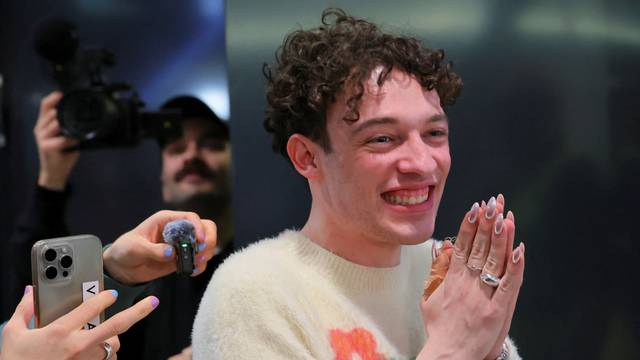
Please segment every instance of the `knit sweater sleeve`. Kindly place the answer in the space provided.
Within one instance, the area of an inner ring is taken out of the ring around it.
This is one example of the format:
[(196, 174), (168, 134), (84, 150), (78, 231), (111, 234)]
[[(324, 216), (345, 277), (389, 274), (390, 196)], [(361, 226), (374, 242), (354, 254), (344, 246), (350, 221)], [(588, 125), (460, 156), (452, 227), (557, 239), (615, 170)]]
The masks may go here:
[(192, 336), (193, 359), (314, 359), (309, 348), (301, 325), (302, 321), (291, 309), (287, 302), (292, 293), (285, 291), (285, 286), (274, 288), (273, 284), (284, 283), (274, 279), (271, 275), (255, 270), (255, 260), (250, 256), (232, 256), (215, 273), (202, 299), (194, 324)]

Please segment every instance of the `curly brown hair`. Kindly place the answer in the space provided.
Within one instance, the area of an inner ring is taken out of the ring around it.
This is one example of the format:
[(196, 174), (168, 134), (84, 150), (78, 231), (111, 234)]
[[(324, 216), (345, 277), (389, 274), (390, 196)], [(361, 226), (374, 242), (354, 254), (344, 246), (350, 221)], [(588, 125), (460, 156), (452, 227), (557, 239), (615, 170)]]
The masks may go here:
[(443, 107), (454, 104), (463, 87), (462, 79), (451, 70), (452, 63), (443, 64), (444, 50), (426, 48), (415, 38), (391, 35), (381, 31), (378, 26), (368, 21), (350, 16), (340, 9), (330, 8), (322, 12), (322, 26), (309, 30), (299, 30), (289, 33), (276, 53), (276, 66), (264, 65), (263, 72), (267, 80), (267, 106), (264, 127), (272, 136), (272, 147), (287, 158), (286, 145), (290, 136), (297, 133), (307, 136), (322, 146), (325, 151), (330, 152), (331, 147), (326, 128), (326, 115), (328, 107), (336, 101), (336, 97), (341, 91), (352, 90), (346, 102), (348, 110), (344, 120), (352, 123), (359, 119), (358, 107), (365, 90), (363, 84), (375, 67), (382, 66), (383, 70), (376, 81), (381, 86), (394, 68), (414, 76), (425, 89), (431, 90), (436, 89)]

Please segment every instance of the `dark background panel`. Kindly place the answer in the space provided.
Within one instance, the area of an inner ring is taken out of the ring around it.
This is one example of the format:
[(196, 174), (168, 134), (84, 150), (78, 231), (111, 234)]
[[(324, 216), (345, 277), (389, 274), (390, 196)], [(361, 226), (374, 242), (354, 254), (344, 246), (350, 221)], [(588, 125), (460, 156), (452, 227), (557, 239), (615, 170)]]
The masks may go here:
[(502, 192), (517, 218), (517, 240), (526, 242), (527, 265), (526, 276), (511, 332), (526, 359), (640, 359), (640, 319), (637, 263), (640, 255), (636, 232), (640, 178), (640, 5), (635, 1), (403, 1), (399, 3), (383, 1), (273, 1), (237, 0), (228, 3), (228, 50), (234, 156), (237, 176), (234, 183), (237, 237), (242, 244), (279, 233), (283, 228), (303, 226), (309, 211), (308, 187), (281, 156), (269, 152), (270, 140), (262, 127), (265, 83), (260, 70), (263, 62), (271, 62), (285, 34), (301, 27), (318, 26), (323, 8), (334, 5), (382, 24), (388, 30), (416, 35), (431, 47), (443, 48), (466, 83), (458, 103), (449, 110), (453, 164), (438, 218), (435, 237), (456, 234), (461, 216), (473, 203)]
[[(81, 47), (106, 47), (114, 52), (117, 60), (115, 67), (105, 70), (108, 80), (129, 82), (137, 89), (148, 110), (154, 110), (168, 98), (183, 94), (193, 94), (204, 100), (224, 119), (229, 118), (229, 107), (226, 74), (224, 3), (220, 1), (115, 1), (107, 0), (41, 1), (0, 1), (0, 73), (5, 81), (2, 91), (3, 115), (0, 132), (6, 135), (6, 144), (0, 147), (0, 245), (8, 240), (35, 187), (38, 170), (37, 150), (32, 130), (36, 121), (41, 98), (56, 88), (49, 76), (45, 62), (37, 56), (32, 46), (32, 33), (37, 22), (46, 17), (63, 17), (76, 24)], [(114, 241), (118, 235), (130, 229), (162, 207), (160, 188), (160, 151), (154, 140), (146, 140), (136, 147), (124, 149), (106, 149), (83, 152), (70, 178), (72, 193), (67, 215), (69, 226), (73, 234), (88, 233), (97, 235), (105, 243)], [(11, 262), (29, 262), (2, 252), (2, 278), (11, 271)], [(14, 300), (5, 300), (2, 315), (11, 314)]]

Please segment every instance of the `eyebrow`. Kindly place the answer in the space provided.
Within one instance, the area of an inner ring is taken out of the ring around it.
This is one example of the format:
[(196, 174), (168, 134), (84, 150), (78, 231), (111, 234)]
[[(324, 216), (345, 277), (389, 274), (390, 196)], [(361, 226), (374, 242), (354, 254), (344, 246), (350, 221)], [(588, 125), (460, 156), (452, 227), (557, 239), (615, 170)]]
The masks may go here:
[[(353, 137), (370, 127), (379, 125), (394, 124), (398, 123), (398, 120), (396, 118), (388, 117), (382, 117), (380, 118), (376, 118), (368, 119), (362, 122), (358, 127), (354, 129), (351, 135)], [(426, 119), (426, 123), (431, 123), (443, 121), (448, 121), (447, 115), (443, 114), (436, 114)]]

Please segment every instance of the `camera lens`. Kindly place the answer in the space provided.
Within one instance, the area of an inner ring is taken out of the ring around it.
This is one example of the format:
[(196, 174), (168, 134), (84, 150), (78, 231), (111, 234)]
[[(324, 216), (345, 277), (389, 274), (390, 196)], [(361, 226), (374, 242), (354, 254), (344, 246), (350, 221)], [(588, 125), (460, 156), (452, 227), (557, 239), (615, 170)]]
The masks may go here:
[(53, 249), (47, 249), (44, 254), (44, 256), (45, 260), (50, 262), (54, 260), (56, 260), (55, 259), (57, 255), (56, 251)]
[(72, 264), (72, 259), (69, 255), (65, 255), (61, 258), (60, 263), (60, 265), (64, 268), (69, 268)]
[(51, 280), (56, 278), (57, 274), (57, 270), (55, 267), (51, 266), (50, 266), (46, 268), (45, 272), (45, 276), (49, 279)]

